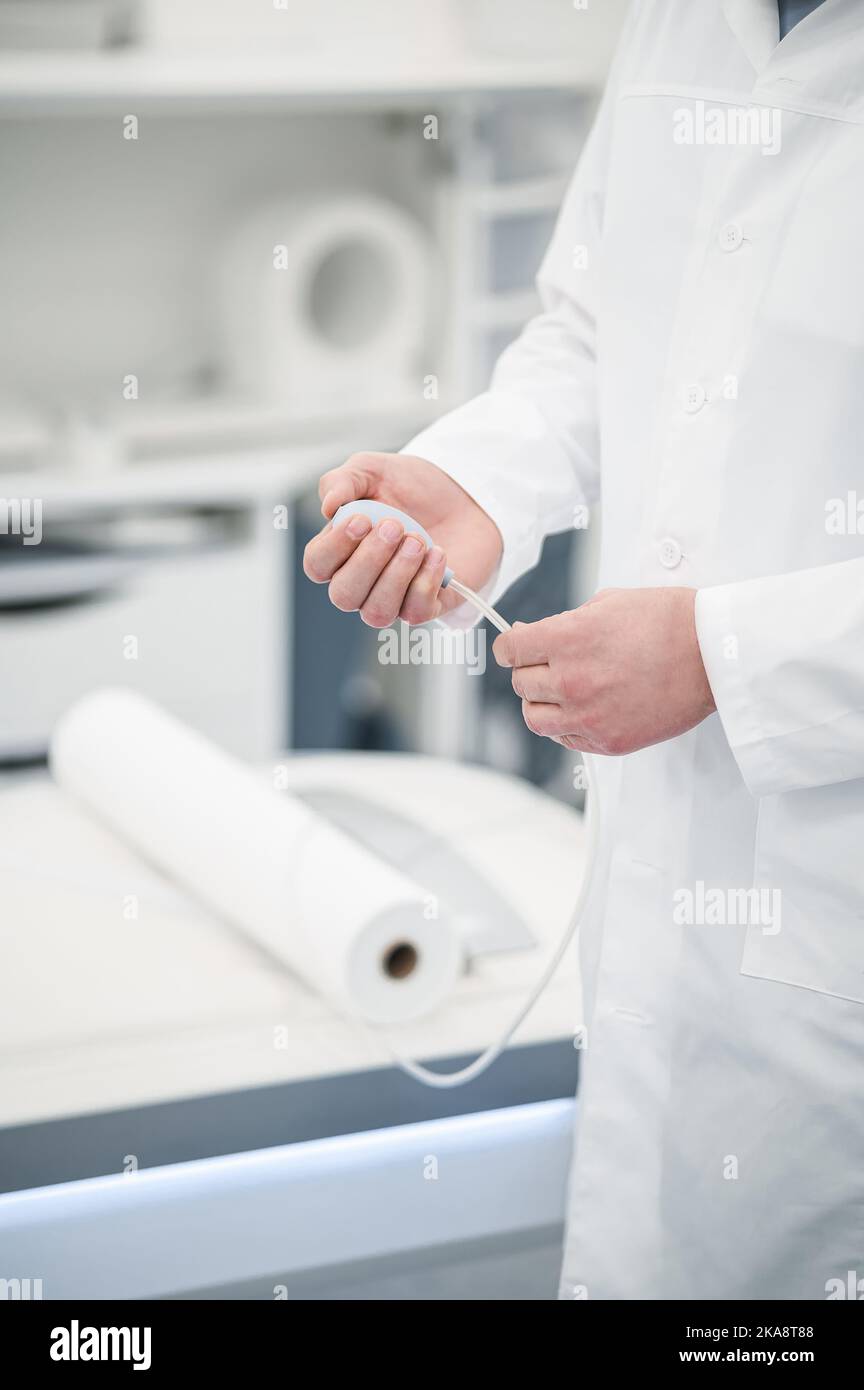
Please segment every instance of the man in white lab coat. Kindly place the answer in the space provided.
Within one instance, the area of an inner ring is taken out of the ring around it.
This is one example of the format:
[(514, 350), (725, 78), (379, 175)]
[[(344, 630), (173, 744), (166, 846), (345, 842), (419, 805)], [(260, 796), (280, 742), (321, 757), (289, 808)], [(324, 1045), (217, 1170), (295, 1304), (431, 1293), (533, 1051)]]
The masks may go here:
[(565, 529), (603, 497), (601, 592), (580, 609), (522, 627), (495, 643), (534, 732), (597, 753), (603, 814), (601, 875), (581, 944), (589, 1039), (570, 1192), (562, 1297), (812, 1299), (864, 1295), (864, 191), (864, 6), (857, 0), (779, 6), (772, 0), (644, 0), (632, 9), (604, 98), (538, 279), (544, 310), (499, 360), (490, 390), (422, 433), (402, 456), (357, 455), (321, 481), (324, 517), (350, 498), (373, 495), (418, 517), (438, 543), (428, 555), (396, 526), (326, 528), (307, 550), (306, 571), (372, 625), (429, 618), (455, 602), (439, 585), (445, 562), (493, 600), (536, 561), (545, 534)]

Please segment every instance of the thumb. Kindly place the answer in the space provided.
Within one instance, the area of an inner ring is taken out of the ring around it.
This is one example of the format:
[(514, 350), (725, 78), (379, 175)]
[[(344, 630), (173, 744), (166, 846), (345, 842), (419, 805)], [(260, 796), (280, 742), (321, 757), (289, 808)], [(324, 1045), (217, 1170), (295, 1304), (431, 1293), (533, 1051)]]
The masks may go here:
[(499, 636), (493, 646), (493, 654), (498, 664), (504, 667), (514, 667), (530, 665), (540, 665), (548, 663), (550, 650), (556, 629), (554, 617), (527, 624), (515, 623), (510, 631)]
[(324, 474), (319, 481), (319, 494), (322, 514), (329, 520), (341, 506), (348, 502), (374, 496), (380, 470), (369, 467), (375, 457), (361, 454), (350, 457), (345, 464)]

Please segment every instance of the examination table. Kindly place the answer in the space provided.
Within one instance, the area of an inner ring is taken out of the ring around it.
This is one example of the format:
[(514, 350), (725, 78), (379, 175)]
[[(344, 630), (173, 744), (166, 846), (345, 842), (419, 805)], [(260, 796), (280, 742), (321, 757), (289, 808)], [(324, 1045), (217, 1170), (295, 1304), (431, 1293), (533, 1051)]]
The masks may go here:
[[(428, 1090), (399, 1071), (376, 1033), (340, 1017), (249, 940), (193, 903), (61, 795), (43, 772), (0, 781), (0, 868), (4, 884), (0, 966), (0, 1276), (49, 1298), (255, 1297), (260, 1298), (538, 1298), (554, 1296), (578, 1061), (580, 1002), (575, 948), (502, 1059), (464, 1089)], [(385, 845), (394, 815), (430, 837), (429, 874), (449, 876), (466, 895), (469, 966), (446, 1008), (387, 1034), (400, 1052), (452, 1069), (499, 1034), (524, 998), (566, 925), (581, 875), (584, 838), (580, 815), (514, 778), (476, 768), (402, 755), (287, 755), (278, 769), (284, 780), (323, 814), (360, 806), (367, 843)], [(501, 925), (500, 898), (511, 907), (512, 921)]]

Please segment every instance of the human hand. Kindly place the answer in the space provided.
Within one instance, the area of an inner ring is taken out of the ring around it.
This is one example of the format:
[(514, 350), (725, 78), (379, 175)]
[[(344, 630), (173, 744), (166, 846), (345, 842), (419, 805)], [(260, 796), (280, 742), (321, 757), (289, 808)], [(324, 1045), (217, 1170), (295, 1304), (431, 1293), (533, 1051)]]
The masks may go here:
[(329, 524), (306, 546), (303, 571), (315, 583), (328, 583), (330, 600), (342, 611), (358, 611), (366, 624), (378, 628), (389, 626), (399, 617), (410, 623), (422, 623), (463, 602), (457, 594), (439, 588), (447, 563), (470, 588), (481, 588), (496, 570), (503, 549), (500, 534), (488, 514), (449, 476), (426, 459), (398, 454), (365, 453), (352, 456), (344, 465), (325, 474), (320, 481), (321, 511), (328, 522), (343, 503), (368, 497), (395, 507), (413, 517), (433, 536), (436, 544), (428, 550), (422, 538), (405, 534), (402, 524), (391, 518), (372, 526), (368, 518), (356, 516), (335, 528)]
[(512, 668), (513, 689), (522, 699), (524, 721), (533, 732), (580, 751), (611, 755), (625, 754), (674, 737), (697, 725), (715, 709), (697, 638), (694, 613), (696, 589), (660, 586), (656, 588), (602, 590), (580, 607), (531, 624), (520, 624), (497, 639), (492, 650), (499, 665)]

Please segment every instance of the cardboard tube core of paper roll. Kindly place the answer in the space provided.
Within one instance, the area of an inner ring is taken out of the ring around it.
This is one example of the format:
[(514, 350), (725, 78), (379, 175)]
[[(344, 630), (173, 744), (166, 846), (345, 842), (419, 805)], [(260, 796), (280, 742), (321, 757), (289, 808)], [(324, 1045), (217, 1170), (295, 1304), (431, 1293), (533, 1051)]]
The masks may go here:
[(412, 974), (419, 962), (419, 954), (415, 945), (410, 942), (403, 941), (394, 944), (385, 954), (383, 961), (385, 973), (392, 979), (403, 979)]

